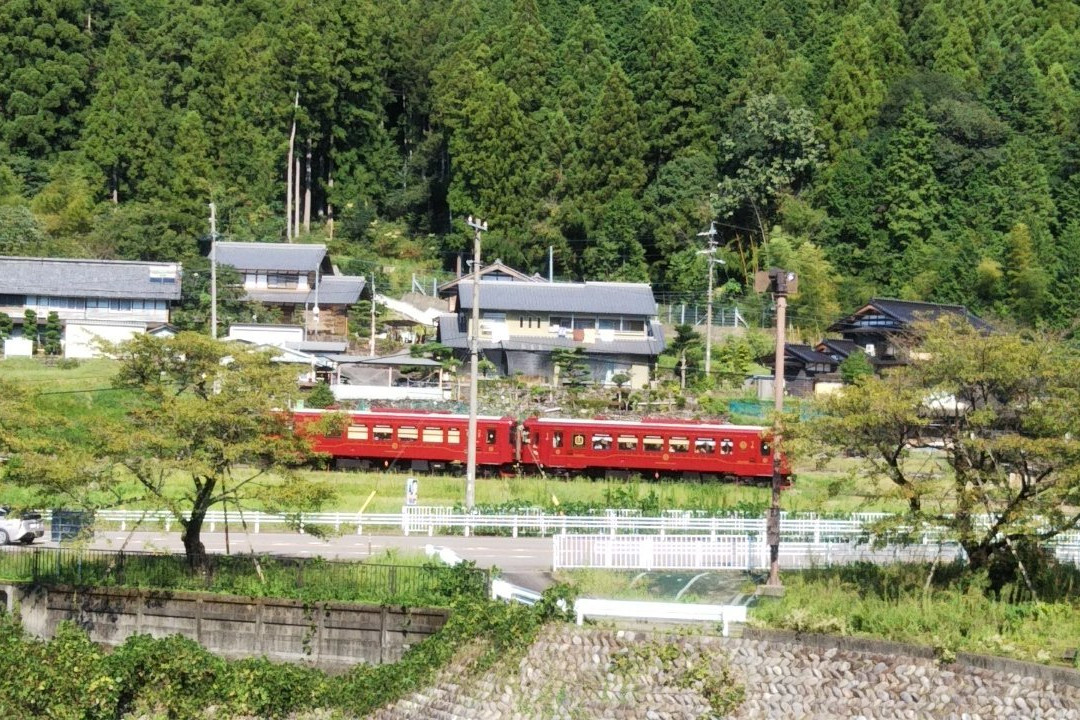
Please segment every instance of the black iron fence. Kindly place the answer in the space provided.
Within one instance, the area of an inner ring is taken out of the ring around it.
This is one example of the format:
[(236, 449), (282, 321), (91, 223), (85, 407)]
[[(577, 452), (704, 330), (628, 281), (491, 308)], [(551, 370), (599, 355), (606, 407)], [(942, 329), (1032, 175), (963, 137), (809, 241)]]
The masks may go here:
[(67, 548), (25, 548), (9, 547), (0, 552), (0, 579), (39, 585), (70, 585), (86, 587), (117, 587), (201, 591), (264, 597), (284, 597), (315, 601), (338, 601), (412, 605), (445, 605), (461, 595), (486, 596), (490, 588), (490, 571), (469, 566), (449, 567), (432, 562), (420, 565), (404, 565), (335, 561), (320, 558), (238, 555), (209, 555), (203, 564), (193, 567), (185, 555), (136, 552), (121, 552)]

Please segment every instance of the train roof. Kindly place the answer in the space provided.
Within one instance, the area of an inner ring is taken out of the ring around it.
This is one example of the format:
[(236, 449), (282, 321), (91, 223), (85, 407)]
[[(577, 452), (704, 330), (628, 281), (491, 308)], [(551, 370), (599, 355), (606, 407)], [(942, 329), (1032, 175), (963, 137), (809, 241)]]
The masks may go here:
[(700, 421), (687, 420), (648, 418), (637, 420), (589, 419), (541, 417), (531, 417), (527, 422), (537, 423), (547, 425), (584, 425), (617, 430), (627, 430), (640, 428), (690, 431), (699, 430), (720, 432), (749, 431), (762, 432), (770, 429), (764, 426), (738, 425), (726, 423), (712, 423)]
[[(294, 410), (293, 414), (318, 414), (341, 413), (346, 414), (352, 417), (359, 416), (376, 419), (381, 418), (421, 421), (425, 419), (436, 420), (468, 420), (468, 414), (464, 414), (436, 411), (429, 411), (406, 409), (390, 409), (354, 410), (305, 408)], [(477, 419), (484, 421), (493, 421), (514, 420), (508, 416), (500, 416), (478, 415)]]

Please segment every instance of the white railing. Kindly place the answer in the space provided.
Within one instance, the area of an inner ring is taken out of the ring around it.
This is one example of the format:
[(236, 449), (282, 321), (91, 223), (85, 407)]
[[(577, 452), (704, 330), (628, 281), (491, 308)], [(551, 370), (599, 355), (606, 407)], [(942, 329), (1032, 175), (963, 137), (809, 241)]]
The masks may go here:
[(736, 535), (701, 536), (603, 535), (554, 535), (553, 540), (553, 569), (590, 568), (656, 570), (664, 569), (746, 570), (751, 568), (749, 537)]
[(638, 601), (609, 600), (590, 598), (580, 598), (575, 601), (574, 609), (577, 624), (581, 626), (585, 617), (611, 617), (641, 620), (686, 621), (712, 622), (722, 624), (722, 634), (728, 637), (730, 622), (746, 623), (747, 609), (745, 605), (708, 605)]
[[(522, 533), (542, 536), (585, 535), (620, 537), (744, 536), (750, 538), (751, 556), (761, 556), (766, 530), (766, 519), (741, 517), (700, 517), (693, 513), (678, 511), (650, 517), (612, 511), (603, 515), (575, 516), (546, 514), (532, 510), (519, 513), (486, 515), (461, 513), (447, 507), (404, 506), (399, 513), (323, 512), (289, 517), (261, 512), (227, 513), (217, 510), (206, 513), (205, 530), (214, 532), (227, 521), (231, 527), (238, 527), (242, 519), (250, 532), (259, 533), (266, 527), (297, 527), (301, 533), (306, 526), (330, 526), (337, 532), (356, 530), (358, 535), (374, 527), (404, 534), (422, 533), (432, 536), (441, 533), (505, 533), (517, 538)], [(889, 517), (883, 513), (860, 513), (845, 519), (826, 519), (807, 514), (784, 514), (781, 523), (781, 553), (796, 552), (816, 564), (838, 563), (842, 557), (862, 558), (883, 557), (883, 550), (874, 550), (868, 524)], [(177, 522), (169, 511), (101, 510), (95, 513), (96, 520), (118, 524), (121, 530), (147, 525), (159, 525), (169, 532)], [(1080, 530), (1061, 534), (1048, 544), (1062, 561), (1080, 564)], [(944, 535), (932, 531), (921, 534), (914, 545), (902, 545), (909, 548), (936, 548)], [(788, 565), (799, 562), (795, 556), (790, 556)]]

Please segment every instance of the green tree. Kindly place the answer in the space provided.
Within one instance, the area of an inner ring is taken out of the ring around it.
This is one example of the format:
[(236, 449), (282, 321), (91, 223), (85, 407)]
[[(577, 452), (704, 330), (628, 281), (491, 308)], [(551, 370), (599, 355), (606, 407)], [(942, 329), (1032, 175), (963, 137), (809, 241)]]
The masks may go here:
[(874, 369), (872, 364), (866, 354), (861, 349), (857, 349), (845, 358), (840, 364), (838, 369), (842, 379), (847, 384), (852, 384), (857, 383), (863, 377), (874, 375)]
[(39, 346), (40, 338), (37, 313), (31, 309), (24, 310), (23, 337), (32, 341), (32, 353), (36, 354)]
[(560, 78), (557, 84), (559, 105), (574, 128), (583, 125), (590, 117), (593, 99), (598, 97), (611, 69), (611, 53), (604, 32), (591, 5), (582, 5), (558, 49), (557, 56)]
[(843, 21), (829, 54), (829, 69), (823, 90), (820, 111), (822, 137), (828, 145), (831, 156), (835, 157), (841, 150), (854, 147), (866, 137), (869, 129), (876, 119), (885, 94), (885, 88), (876, 68), (868, 29), (856, 15), (848, 15)]
[(648, 278), (648, 267), (645, 261), (645, 254), (639, 238), (644, 219), (644, 214), (640, 205), (629, 191), (620, 191), (603, 209), (598, 228), (592, 233), (591, 244), (583, 253), (583, 269), (587, 279), (632, 282), (646, 282)]
[(5, 341), (11, 335), (13, 328), (13, 320), (9, 314), (0, 312), (0, 353), (2, 353)]
[(50, 255), (51, 244), (37, 220), (28, 207), (20, 205), (0, 205), (0, 254), (30, 257), (42, 257)]
[(972, 92), (981, 89), (982, 83), (972, 41), (966, 25), (961, 19), (951, 23), (943, 42), (934, 55), (932, 68), (936, 71), (956, 78), (962, 87)]
[[(273, 361), (272, 354), (254, 351), (237, 344), (223, 343), (198, 334), (184, 332), (167, 339), (142, 334), (111, 350), (121, 364), (114, 385), (138, 391), (140, 400), (121, 424), (108, 431), (105, 454), (122, 472), (136, 481), (144, 502), (169, 510), (182, 528), (182, 541), (190, 564), (202, 568), (207, 557), (200, 534), (207, 512), (217, 504), (247, 509), (256, 504), (281, 511), (315, 510), (332, 495), (328, 487), (293, 471), (310, 456), (307, 441), (293, 433), (287, 409), (298, 394), (294, 368)], [(169, 488), (179, 480), (188, 488), (179, 496)]]
[(1007, 238), (1007, 261), (1005, 273), (1005, 279), (1013, 312), (1016, 318), (1029, 325), (1035, 325), (1040, 318), (1049, 299), (1048, 294), (1052, 278), (1040, 264), (1034, 249), (1032, 239), (1027, 227), (1022, 223), (1016, 225), (1010, 232)]
[(41, 335), (43, 340), (43, 351), (46, 355), (53, 356), (60, 355), (62, 351), (62, 342), (63, 330), (59, 316), (56, 311), (50, 311), (47, 317), (45, 325)]
[[(889, 480), (908, 505), (908, 512), (896, 522), (917, 528), (927, 525), (944, 527), (965, 549), (969, 568), (977, 570), (998, 562), (1016, 568), (1018, 547), (1052, 538), (1080, 523), (1074, 500), (1080, 490), (1080, 441), (1072, 433), (1080, 418), (1080, 359), (1075, 350), (1050, 336), (983, 332), (965, 323), (944, 321), (921, 329), (922, 340), (908, 365), (881, 377), (869, 376), (824, 400), (824, 413), (810, 424), (810, 435), (825, 446), (864, 457), (872, 479)], [(930, 447), (938, 448), (951, 470), (942, 496), (942, 478), (925, 476), (923, 462), (912, 462), (915, 453)]]
[(326, 408), (336, 403), (336, 398), (328, 383), (324, 381), (320, 381), (313, 387), (304, 400), (305, 406), (313, 408)]
[(676, 335), (664, 350), (664, 354), (675, 356), (679, 370), (680, 388), (686, 389), (688, 375), (692, 378), (699, 374), (704, 352), (703, 337), (688, 324), (682, 324), (675, 327)]
[(942, 211), (940, 200), (941, 190), (934, 172), (932, 146), (936, 127), (925, 117), (925, 109), (921, 98), (917, 97), (905, 109), (900, 121), (900, 126), (887, 145), (883, 182), (886, 207), (882, 217), (891, 242), (900, 251), (919, 240), (927, 240), (938, 224)]

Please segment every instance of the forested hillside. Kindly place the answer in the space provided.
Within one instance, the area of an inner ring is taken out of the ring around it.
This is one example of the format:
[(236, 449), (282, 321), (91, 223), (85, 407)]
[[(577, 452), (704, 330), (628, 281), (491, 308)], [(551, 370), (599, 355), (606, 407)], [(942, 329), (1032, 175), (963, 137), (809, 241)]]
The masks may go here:
[(284, 240), (287, 158), (293, 121), (305, 220), (300, 232), (325, 240), (333, 217), (335, 249), (344, 255), (369, 252), (376, 223), (424, 240), (423, 251), (444, 265), (468, 241), (462, 217), (474, 213), (489, 220), (484, 256), (546, 274), (548, 246), (554, 246), (557, 276), (654, 281), (657, 290), (702, 295), (705, 272), (698, 234), (715, 218), (726, 264), (722, 279), (743, 283), (756, 266), (778, 263), (802, 276), (793, 314), (802, 325), (815, 328), (872, 294), (957, 303), (1025, 324), (1068, 325), (1080, 300), (1080, 188), (1076, 88), (1080, 82), (1080, 4), (1066, 0), (597, 0), (35, 0), (6, 0), (0, 4), (0, 253), (182, 260), (197, 257), (211, 199), (218, 206), (219, 232), (236, 240)]

